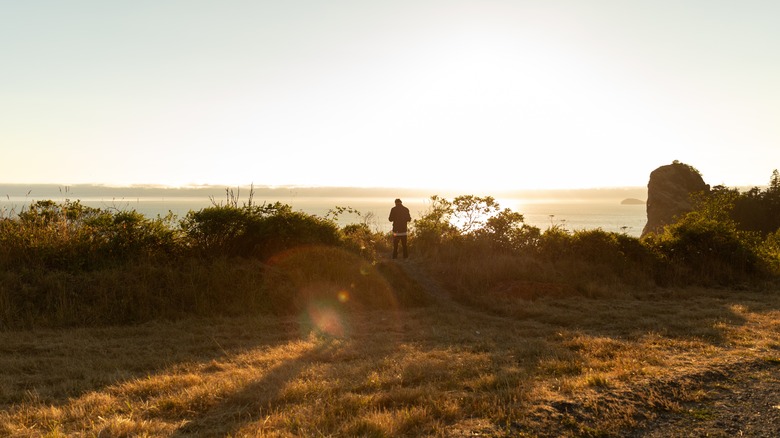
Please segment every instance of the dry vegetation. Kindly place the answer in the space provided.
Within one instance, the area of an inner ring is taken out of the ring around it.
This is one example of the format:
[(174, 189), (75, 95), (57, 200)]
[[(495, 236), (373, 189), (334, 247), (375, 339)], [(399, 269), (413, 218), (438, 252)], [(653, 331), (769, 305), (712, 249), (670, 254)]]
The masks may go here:
[(430, 297), (427, 305), (374, 311), (347, 306), (348, 298), (307, 306), (297, 316), (188, 319), (171, 322), (157, 321), (136, 326), (0, 332), (0, 436), (492, 436), (638, 436), (657, 416), (671, 412), (688, 416), (694, 423), (703, 411), (688, 409), (689, 403), (706, 402), (712, 395), (696, 377), (728, 366), (777, 369), (780, 362), (780, 294), (775, 290), (751, 291), (691, 289), (596, 299), (581, 297), (543, 297), (533, 300), (511, 299), (511, 288), (483, 308), (461, 305), (414, 261), (403, 264), (381, 263), (374, 267), (395, 288), (407, 288)]
[[(290, 206), (231, 202), (189, 214), (177, 224), (170, 218), (148, 219), (135, 212), (95, 210), (76, 203), (39, 202), (18, 215), (0, 218), (0, 436), (20, 437), (223, 436), (589, 436), (766, 436), (780, 430), (780, 380), (775, 377), (780, 366), (780, 232), (742, 232), (718, 204), (691, 213), (659, 234), (643, 240), (599, 230), (538, 229), (524, 225), (522, 214), (500, 209), (494, 199), (463, 196), (450, 201), (434, 196), (432, 210), (414, 221), (412, 260), (395, 263), (387, 260), (389, 237), (362, 223), (339, 228), (333, 220), (294, 212)], [(743, 421), (736, 402), (724, 402), (724, 394), (760, 394), (750, 406), (761, 421)], [(780, 206), (780, 176), (775, 192)]]

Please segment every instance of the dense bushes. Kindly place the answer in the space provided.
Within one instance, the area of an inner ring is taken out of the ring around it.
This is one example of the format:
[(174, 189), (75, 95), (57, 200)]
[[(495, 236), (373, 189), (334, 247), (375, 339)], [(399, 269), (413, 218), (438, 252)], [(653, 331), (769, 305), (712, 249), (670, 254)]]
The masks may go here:
[(135, 211), (103, 210), (84, 206), (77, 202), (66, 201), (60, 204), (49, 201), (38, 201), (14, 218), (0, 218), (0, 267), (31, 267), (66, 269), (92, 269), (114, 265), (141, 258), (145, 260), (161, 257), (168, 258), (175, 255), (195, 255), (205, 257), (253, 257), (263, 259), (283, 250), (302, 245), (339, 245), (343, 236), (334, 221), (291, 210), (290, 206), (277, 203), (268, 205), (217, 205), (188, 213), (181, 221), (176, 222), (172, 216), (150, 219)]
[[(335, 220), (296, 212), (287, 204), (219, 204), (189, 213), (181, 220), (168, 216), (149, 219), (134, 211), (104, 210), (83, 206), (78, 202), (39, 201), (14, 217), (0, 218), (0, 327), (83, 325), (127, 323), (189, 315), (283, 314), (303, 312), (308, 302), (332, 303), (345, 309), (419, 305), (425, 301), (403, 269), (376, 261), (389, 251), (389, 236), (371, 229), (367, 222), (338, 227)], [(780, 272), (780, 230), (748, 230), (734, 217), (744, 195), (731, 189), (717, 188), (698, 201), (696, 209), (662, 231), (642, 239), (598, 229), (570, 231), (555, 225), (544, 231), (524, 223), (523, 215), (500, 207), (493, 197), (460, 196), (450, 200), (434, 195), (429, 209), (413, 222), (411, 239), (414, 257), (423, 259), (433, 273), (438, 273), (457, 299), (476, 305), (487, 300), (528, 299), (551, 294), (602, 297), (672, 286), (740, 286), (777, 277)], [(775, 199), (761, 191), (750, 195), (750, 199)]]
[(49, 201), (38, 201), (19, 214), (18, 219), (0, 218), (0, 267), (29, 267), (63, 269), (91, 269), (113, 263), (120, 263), (139, 257), (146, 258), (171, 254), (177, 250), (177, 230), (171, 227), (172, 217), (149, 219), (134, 211), (107, 211), (84, 206), (77, 202), (66, 201), (60, 204)]
[(336, 245), (340, 240), (339, 229), (332, 221), (292, 210), (290, 206), (277, 203), (269, 205), (255, 206), (250, 204), (242, 207), (217, 205), (194, 212), (190, 212), (181, 223), (186, 247), (201, 255), (216, 256), (236, 256), (265, 258), (280, 251), (301, 245), (312, 244)]
[(715, 190), (712, 197), (700, 200), (696, 209), (659, 233), (642, 239), (598, 229), (569, 231), (560, 226), (553, 226), (544, 231), (524, 224), (522, 215), (501, 209), (493, 198), (459, 197), (452, 201), (437, 197), (432, 198), (431, 209), (414, 223), (414, 241), (417, 248), (430, 256), (442, 278), (465, 301), (473, 304), (474, 296), (494, 294), (498, 291), (517, 290), (512, 284), (531, 282), (542, 288), (573, 291), (587, 296), (601, 296), (619, 294), (627, 291), (675, 286), (738, 286), (764, 281), (780, 274), (780, 234), (773, 232), (763, 239), (759, 233), (740, 230), (730, 215), (737, 197), (731, 192)]
[(780, 252), (775, 244), (780, 222), (780, 176), (775, 169), (767, 190), (753, 188), (744, 192), (722, 186), (715, 187), (708, 193), (694, 197), (694, 209), (656, 235), (649, 236), (645, 244), (653, 248), (668, 268), (663, 279), (710, 284), (731, 285), (777, 276), (780, 272)]
[(718, 187), (721, 191), (729, 193), (733, 198), (733, 206), (730, 210), (730, 216), (736, 223), (739, 230), (759, 232), (763, 237), (773, 233), (780, 228), (780, 174), (776, 169), (772, 174), (768, 187), (762, 190), (756, 187), (741, 193), (734, 189), (729, 189), (722, 187)]
[(709, 218), (702, 218), (695, 212), (686, 216), (677, 223), (666, 227), (662, 234), (648, 238), (647, 243), (664, 262), (664, 281), (683, 283), (694, 282), (707, 285), (727, 285), (769, 276), (771, 263), (766, 263), (773, 257), (777, 258), (777, 254), (761, 253), (759, 241), (753, 234), (738, 231), (733, 223), (717, 221)]
[[(381, 241), (381, 233), (371, 232), (367, 226), (347, 226), (343, 231), (331, 220), (294, 211), (289, 205), (216, 205), (189, 213), (179, 222), (172, 217), (148, 219), (136, 211), (100, 210), (69, 201), (60, 204), (50, 201), (35, 202), (16, 217), (0, 218), (0, 327), (122, 324), (160, 318), (176, 318), (184, 315), (235, 315), (236, 314), (299, 312), (295, 294), (280, 293), (287, 288), (271, 279), (286, 279), (299, 287), (306, 279), (296, 279), (289, 264), (273, 264), (280, 256), (295, 249), (299, 260), (304, 260), (329, 273), (331, 287), (314, 293), (333, 297), (357, 285), (349, 305), (362, 303), (380, 306), (377, 296), (389, 302), (386, 285), (379, 284), (370, 264), (374, 249), (365, 246)], [(309, 248), (300, 259), (301, 248)], [(398, 303), (415, 303), (398, 298)]]

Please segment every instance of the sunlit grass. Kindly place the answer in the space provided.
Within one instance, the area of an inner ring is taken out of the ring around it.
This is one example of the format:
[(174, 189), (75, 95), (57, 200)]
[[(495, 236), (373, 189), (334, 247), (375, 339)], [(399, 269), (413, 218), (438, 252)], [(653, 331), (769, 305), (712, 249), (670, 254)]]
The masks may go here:
[(776, 360), (780, 343), (780, 299), (776, 293), (699, 292), (688, 296), (612, 302), (574, 298), (542, 299), (525, 303), (535, 308), (518, 318), (441, 303), (423, 308), (355, 312), (345, 315), (352, 330), (344, 337), (330, 336), (294, 317), (239, 318), (158, 322), (132, 327), (0, 333), (0, 408), (0, 434), (11, 436), (173, 436), (189, 434), (208, 436), (409, 436), (445, 436), (472, 431), (502, 435), (556, 430), (563, 434), (615, 434), (638, 425), (659, 410), (682, 410), (683, 403), (704, 397), (693, 385), (662, 386), (667, 382), (735, 361)]

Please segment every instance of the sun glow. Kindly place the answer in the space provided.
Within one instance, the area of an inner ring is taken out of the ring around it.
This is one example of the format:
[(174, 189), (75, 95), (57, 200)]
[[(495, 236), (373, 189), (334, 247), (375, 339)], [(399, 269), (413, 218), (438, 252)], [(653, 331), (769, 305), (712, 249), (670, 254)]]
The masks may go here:
[(46, 12), (23, 3), (6, 6), (2, 41), (11, 42), (3, 74), (0, 143), (5, 149), (1, 177), (3, 183), (219, 185), (394, 187), (486, 190), (642, 186), (653, 169), (676, 159), (696, 166), (710, 183), (763, 184), (779, 161), (780, 89), (774, 86), (780, 65), (768, 56), (780, 40), (774, 21), (775, 7), (723, 9), (709, 3), (637, 6), (627, 3), (606, 8), (566, 0), (563, 5), (521, 2), (437, 2), (325, 6), (312, 1), (304, 8), (250, 2), (228, 10), (206, 2), (185, 5), (159, 10), (143, 4), (118, 4), (81, 14), (54, 2)]
[(345, 319), (340, 311), (331, 303), (318, 301), (310, 303), (307, 307), (307, 313), (308, 319), (311, 323), (319, 332), (332, 336), (341, 338), (347, 336), (347, 328)]

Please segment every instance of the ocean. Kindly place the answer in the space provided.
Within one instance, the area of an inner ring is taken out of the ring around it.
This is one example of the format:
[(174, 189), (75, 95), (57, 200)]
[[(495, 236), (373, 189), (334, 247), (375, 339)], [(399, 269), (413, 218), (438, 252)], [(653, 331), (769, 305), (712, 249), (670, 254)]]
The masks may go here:
[[(291, 206), (294, 210), (325, 217), (336, 207), (351, 207), (361, 215), (344, 213), (338, 217), (339, 224), (365, 222), (375, 230), (390, 231), (390, 225), (387, 216), (395, 198), (400, 196), (415, 218), (420, 217), (431, 207), (430, 197), (435, 194), (450, 199), (457, 195), (422, 190), (398, 189), (314, 188), (249, 188), (201, 187), (181, 189), (157, 187), (127, 187), (117, 188), (98, 186), (0, 185), (0, 217), (8, 217), (16, 214), (38, 200), (51, 200), (58, 202), (77, 200), (87, 206), (106, 209), (135, 210), (149, 217), (165, 216), (170, 212), (182, 219), (189, 211), (197, 211), (215, 204), (225, 204), (231, 196), (238, 199), (239, 205), (247, 202), (252, 192), (252, 202), (256, 204), (280, 202)], [(597, 228), (611, 232), (619, 232), (638, 237), (647, 221), (645, 204), (621, 204), (621, 200), (629, 198), (643, 200), (646, 196), (646, 188), (612, 188), (581, 190), (547, 190), (504, 192), (493, 195), (501, 207), (523, 214), (526, 223), (545, 230), (552, 226), (559, 226), (571, 231)]]

